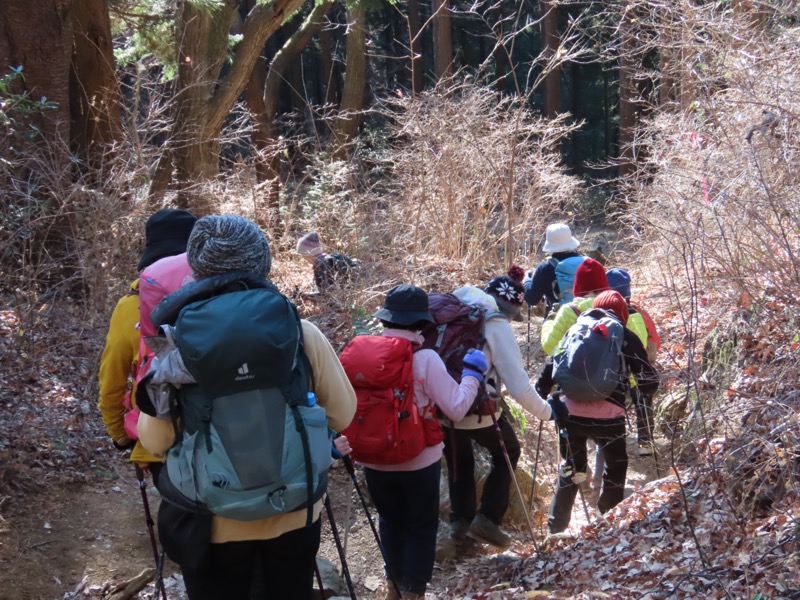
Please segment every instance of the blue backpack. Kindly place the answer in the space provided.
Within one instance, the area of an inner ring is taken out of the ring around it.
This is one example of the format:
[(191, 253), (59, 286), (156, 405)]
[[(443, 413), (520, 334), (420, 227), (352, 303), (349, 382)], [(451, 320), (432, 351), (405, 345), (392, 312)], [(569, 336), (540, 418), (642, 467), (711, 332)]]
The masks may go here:
[(624, 327), (620, 321), (602, 309), (592, 309), (581, 314), (574, 325), (567, 332), (553, 355), (553, 378), (567, 397), (578, 402), (587, 402), (607, 399), (625, 379), (625, 363), (622, 353), (624, 338)]
[(551, 257), (549, 263), (554, 266), (556, 278), (553, 285), (553, 292), (558, 304), (570, 302), (574, 299), (573, 289), (576, 270), (585, 259), (585, 256), (574, 256), (561, 260)]

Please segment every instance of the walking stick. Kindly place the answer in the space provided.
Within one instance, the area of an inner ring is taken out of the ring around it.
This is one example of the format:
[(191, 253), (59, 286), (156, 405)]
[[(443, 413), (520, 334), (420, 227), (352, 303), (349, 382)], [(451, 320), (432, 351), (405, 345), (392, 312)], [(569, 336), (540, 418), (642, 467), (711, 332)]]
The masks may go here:
[(154, 529), (155, 524), (152, 517), (147, 496), (146, 487), (146, 477), (142, 468), (139, 464), (134, 463), (136, 476), (141, 494), (152, 550), (156, 567), (156, 577), (154, 594), (154, 598), (158, 597), (159, 590), (163, 600), (167, 600), (166, 591), (163, 582), (163, 554), (159, 555)]
[(335, 543), (342, 567), (342, 572), (352, 600), (357, 600), (357, 598), (347, 563), (344, 551), (334, 517), (330, 502), (330, 497), (326, 494), (324, 502), (326, 512), (331, 528)]
[(491, 412), (492, 420), (499, 439), (502, 451), (519, 499), (522, 508), (525, 513), (526, 520), (531, 536), (531, 540), (536, 553), (540, 555), (540, 550), (536, 540), (532, 523), (528, 511), (524, 511), (525, 503), (518, 481), (515, 475), (514, 468), (512, 464), (500, 429), (499, 424), (494, 412)]
[(544, 421), (540, 421), (539, 430), (538, 432), (536, 449), (533, 473), (532, 474), (532, 482), (531, 491), (528, 509), (528, 513), (532, 512), (533, 508), (533, 504), (537, 482), (537, 475), (540, 451), (540, 448)]
[(530, 348), (531, 344), (531, 324), (532, 308), (530, 304), (528, 306), (527, 335), (526, 370), (530, 372), (531, 362), (531, 352)]
[(394, 576), (378, 532), (375, 526), (365, 498), (361, 489), (358, 483), (353, 463), (349, 456), (344, 456), (343, 461), (346, 469), (349, 475), (366, 514), (369, 524), (374, 536), (385, 565), (388, 576), (399, 597), (402, 596), (397, 580)]
[(322, 576), (319, 568), (319, 564), (317, 562), (315, 556), (314, 565), (315, 575), (317, 580), (318, 586), (320, 593), (320, 598), (325, 598), (324, 586)]

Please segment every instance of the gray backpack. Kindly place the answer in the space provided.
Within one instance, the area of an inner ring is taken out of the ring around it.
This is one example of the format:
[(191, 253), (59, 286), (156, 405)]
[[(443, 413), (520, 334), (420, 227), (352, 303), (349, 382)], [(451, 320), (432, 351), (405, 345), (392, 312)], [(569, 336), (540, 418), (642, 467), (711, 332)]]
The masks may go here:
[[(181, 387), (175, 397), (173, 421), (177, 428), (176, 444), (169, 450), (160, 481), (164, 498), (188, 510), (248, 521), (306, 508), (310, 525), (313, 503), (322, 497), (327, 487), (327, 471), (332, 461), (325, 409), (316, 404), (307, 384), (314, 379), (303, 347), (302, 328), (295, 307), (268, 282), (239, 274), (201, 280), (164, 299), (167, 304), (182, 306), (174, 322), (176, 343), (186, 367), (198, 383)], [(170, 320), (159, 313), (168, 312), (161, 304), (153, 314), (162, 324)]]
[(567, 397), (578, 402), (587, 402), (608, 399), (617, 387), (625, 381), (625, 363), (622, 353), (624, 337), (624, 327), (620, 321), (602, 309), (592, 309), (581, 314), (574, 325), (567, 332), (553, 355), (553, 377)]

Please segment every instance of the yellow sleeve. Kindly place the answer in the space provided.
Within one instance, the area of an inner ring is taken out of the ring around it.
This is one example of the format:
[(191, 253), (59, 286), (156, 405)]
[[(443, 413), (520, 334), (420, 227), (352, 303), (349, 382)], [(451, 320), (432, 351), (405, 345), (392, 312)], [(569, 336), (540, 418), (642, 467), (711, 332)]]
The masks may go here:
[(627, 328), (633, 332), (638, 337), (642, 343), (644, 348), (647, 348), (648, 344), (648, 332), (643, 317), (639, 312), (630, 315), (627, 324)]
[(139, 319), (137, 295), (131, 294), (120, 299), (113, 311), (100, 364), (99, 375), (99, 407), (104, 425), (112, 439), (117, 440), (124, 436), (123, 420), (125, 411), (124, 400), (130, 384), (129, 379), (133, 373), (134, 366), (138, 360), (139, 332), (136, 326)]
[(314, 378), (315, 390), (319, 405), (325, 408), (331, 428), (337, 431), (341, 431), (349, 425), (355, 413), (356, 407), (356, 395), (336, 354), (327, 339), (316, 326), (307, 321), (301, 320), (306, 353), (312, 366)]

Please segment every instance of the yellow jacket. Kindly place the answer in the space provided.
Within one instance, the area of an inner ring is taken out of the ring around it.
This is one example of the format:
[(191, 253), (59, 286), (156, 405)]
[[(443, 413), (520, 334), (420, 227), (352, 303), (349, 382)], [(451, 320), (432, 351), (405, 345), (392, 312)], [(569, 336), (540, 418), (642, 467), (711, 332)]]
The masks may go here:
[[(119, 300), (112, 314), (99, 369), (99, 399), (98, 406), (101, 412), (103, 422), (112, 440), (118, 441), (126, 437), (123, 423), (126, 410), (124, 403), (127, 391), (131, 390), (132, 398), (136, 398), (133, 392), (135, 368), (139, 359), (139, 332), (137, 327), (139, 319), (138, 279), (132, 283), (129, 293)], [(151, 455), (137, 442), (130, 456), (130, 460), (137, 463), (158, 462), (162, 460)]]
[[(306, 353), (313, 369), (314, 386), (318, 404), (325, 409), (328, 419), (328, 426), (339, 432), (350, 424), (356, 409), (356, 395), (331, 345), (318, 328), (308, 321), (301, 320)], [(238, 541), (272, 539), (305, 526), (307, 515), (306, 508), (297, 511), (253, 521), (242, 521), (216, 516), (212, 519), (211, 543)], [(142, 442), (148, 450), (158, 455), (164, 455), (174, 443), (174, 429), (171, 421), (159, 419), (142, 413), (138, 423), (138, 430)], [(313, 507), (313, 516), (315, 520), (319, 517), (323, 501), (319, 500)]]

